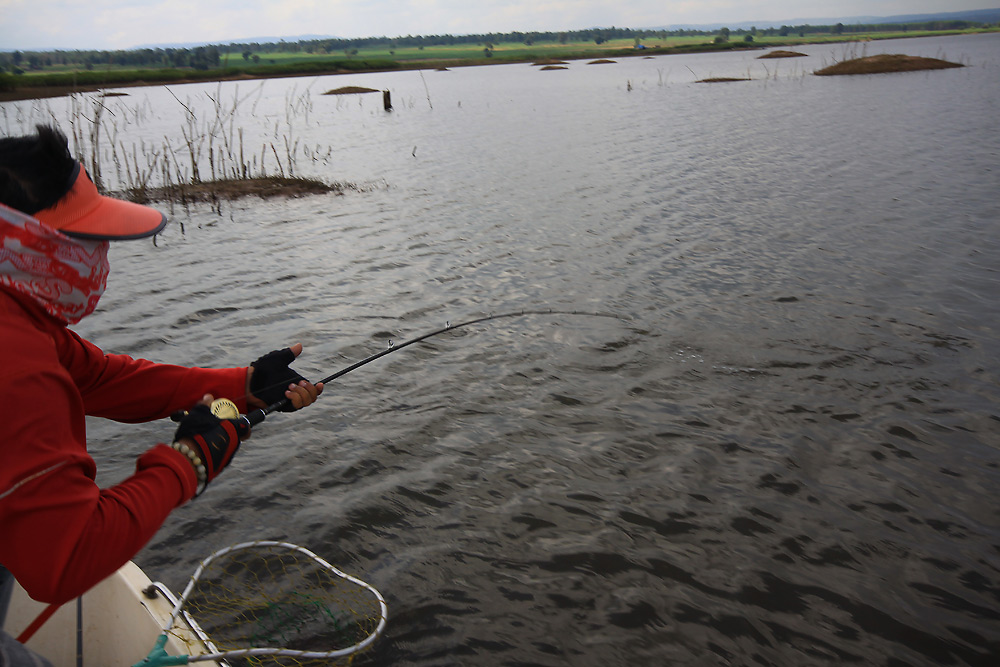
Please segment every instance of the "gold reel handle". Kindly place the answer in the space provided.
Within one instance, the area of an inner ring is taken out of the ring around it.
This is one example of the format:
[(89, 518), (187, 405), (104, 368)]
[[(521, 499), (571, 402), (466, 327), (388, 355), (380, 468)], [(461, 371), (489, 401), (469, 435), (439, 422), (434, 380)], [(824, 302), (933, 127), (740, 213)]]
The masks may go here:
[[(213, 415), (220, 419), (239, 419), (240, 415), (239, 411), (235, 403), (229, 399), (221, 398), (213, 401), (210, 405), (210, 410)], [(182, 410), (174, 413), (170, 416), (171, 420), (175, 422), (180, 422), (189, 412)]]
[(241, 416), (235, 403), (228, 399), (220, 398), (213, 401), (210, 406), (210, 410), (213, 415), (220, 419), (237, 419)]

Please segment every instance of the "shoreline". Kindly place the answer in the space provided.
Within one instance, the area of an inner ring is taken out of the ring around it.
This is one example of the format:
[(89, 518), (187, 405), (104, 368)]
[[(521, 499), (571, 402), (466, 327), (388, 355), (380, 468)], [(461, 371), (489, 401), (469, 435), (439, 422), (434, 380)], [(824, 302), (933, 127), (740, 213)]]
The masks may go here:
[(396, 69), (377, 69), (349, 71), (334, 69), (328, 72), (311, 72), (272, 74), (263, 73), (258, 75), (244, 74), (237, 76), (224, 76), (200, 78), (184, 78), (161, 82), (140, 80), (129, 82), (118, 82), (108, 85), (95, 84), (66, 86), (34, 86), (5, 91), (0, 90), (0, 102), (22, 101), (67, 96), (75, 94), (92, 93), (113, 89), (113, 90), (143, 87), (152, 87), (201, 83), (265, 80), (275, 78), (291, 78), (313, 76), (326, 76), (346, 74), (358, 74), (397, 71), (401, 69), (411, 69), (404, 66)]
[[(135, 70), (135, 80), (88, 84), (23, 86), (7, 90), (0, 89), (0, 103), (59, 97), (82, 93), (92, 93), (110, 89), (180, 85), (192, 83), (239, 81), (278, 78), (312, 77), (414, 70), (436, 70), (444, 68), (534, 63), (550, 57), (568, 61), (601, 58), (619, 58), (738, 51), (767, 50), (818, 44), (838, 44), (873, 41), (873, 37), (860, 35), (854, 38), (832, 39), (795, 39), (764, 44), (757, 42), (727, 42), (723, 44), (707, 43), (667, 47), (648, 47), (641, 49), (586, 49), (563, 54), (553, 53), (543, 57), (536, 54), (531, 56), (501, 57), (479, 60), (438, 58), (425, 60), (377, 61), (380, 66), (345, 69), (336, 62), (330, 62), (329, 68), (312, 66), (301, 71), (266, 71), (257, 72), (242, 70), (235, 74), (221, 72), (217, 75), (192, 76), (160, 81), (142, 79), (143, 70)], [(970, 32), (945, 30), (931, 34), (908, 35), (904, 34), (878, 37), (874, 41), (999, 32), (995, 28)]]
[[(584, 48), (569, 50), (563, 53), (549, 52), (544, 55), (537, 53), (506, 56), (501, 55), (485, 59), (434, 57), (409, 60), (364, 60), (332, 61), (302, 63), (291, 69), (263, 68), (250, 70), (239, 68), (217, 68), (217, 75), (209, 71), (198, 74), (193, 70), (169, 69), (162, 70), (146, 69), (118, 71), (125, 74), (121, 80), (82, 84), (32, 85), (16, 86), (19, 77), (0, 71), (0, 102), (20, 101), (51, 98), (111, 89), (161, 86), (205, 82), (219, 82), (383, 72), (413, 70), (435, 70), (458, 67), (529, 63), (550, 59), (577, 60), (600, 58), (616, 58), (777, 49), (807, 45), (821, 45), (994, 33), (1000, 32), (1000, 26), (982, 26), (974, 29), (956, 30), (943, 30), (913, 34), (901, 33), (856, 33), (852, 36), (818, 34), (808, 38), (775, 40), (766, 43), (734, 41), (721, 43), (709, 42), (671, 46), (644, 46), (636, 48)], [(43, 73), (37, 76), (54, 76), (54, 73)], [(71, 73), (84, 75), (84, 71), (76, 70)], [(177, 74), (164, 77), (163, 71)], [(163, 78), (156, 81), (158, 71)], [(186, 71), (192, 75), (179, 75)]]
[[(568, 61), (601, 58), (619, 58), (738, 51), (761, 51), (814, 44), (836, 44), (872, 41), (860, 35), (856, 38), (805, 40), (791, 40), (764, 44), (757, 42), (728, 42), (723, 44), (707, 43), (668, 47), (649, 47), (642, 49), (584, 49), (562, 54), (556, 53), (518, 57), (497, 57), (481, 60), (439, 58), (422, 60), (382, 61), (378, 65), (387, 65), (391, 61), (391, 66), (362, 67), (345, 69), (336, 62), (330, 63), (329, 68), (312, 66), (301, 71), (259, 72), (243, 70), (236, 74), (221, 72), (217, 75), (187, 76), (160, 81), (143, 79), (143, 70), (136, 70), (134, 80), (87, 84), (22, 86), (9, 90), (0, 90), (0, 102), (22, 101), (66, 96), (81, 93), (92, 93), (110, 89), (180, 85), (191, 83), (261, 80), (275, 78), (311, 77), (413, 70), (434, 70), (446, 68), (532, 63), (551, 57)], [(931, 35), (882, 37), (878, 40), (943, 36), (959, 33), (950, 30)]]

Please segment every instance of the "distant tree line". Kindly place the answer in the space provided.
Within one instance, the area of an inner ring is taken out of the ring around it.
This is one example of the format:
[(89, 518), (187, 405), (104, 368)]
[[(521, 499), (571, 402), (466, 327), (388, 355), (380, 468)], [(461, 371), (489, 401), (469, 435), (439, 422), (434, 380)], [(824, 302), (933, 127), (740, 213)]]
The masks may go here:
[(688, 29), (664, 30), (642, 30), (614, 27), (572, 31), (486, 33), (465, 35), (439, 35), (302, 40), (293, 42), (282, 40), (271, 43), (235, 43), (187, 48), (146, 48), (127, 50), (61, 50), (41, 52), (28, 51), (0, 52), (0, 70), (16, 73), (60, 66), (91, 69), (116, 66), (124, 68), (155, 67), (206, 70), (227, 66), (231, 55), (233, 61), (259, 62), (262, 55), (277, 53), (340, 54), (356, 55), (360, 49), (371, 48), (423, 47), (470, 44), (484, 46), (486, 55), (491, 55), (494, 46), (503, 43), (522, 43), (528, 45), (545, 42), (562, 43), (592, 41), (598, 45), (611, 40), (631, 39), (638, 45), (643, 40), (681, 36), (715, 36), (727, 42), (733, 34), (751, 42), (754, 36), (804, 36), (808, 34), (841, 34), (898, 30), (908, 31), (959, 30), (983, 26), (976, 22), (954, 20), (901, 24), (854, 24), (781, 26), (777, 28), (724, 29), (711, 31)]
[(112, 66), (127, 68), (134, 67), (188, 68), (198, 70), (207, 70), (221, 67), (220, 48), (216, 46), (201, 46), (190, 49), (184, 48), (152, 49), (148, 48), (128, 50), (84, 50), (40, 52), (20, 52), (0, 53), (0, 70), (7, 70), (15, 73), (19, 70), (39, 70), (58, 66), (79, 67), (89, 70)]
[(796, 35), (803, 36), (810, 34), (834, 34), (867, 33), (891, 30), (907, 32), (912, 31), (944, 31), (963, 30), (983, 26), (983, 24), (968, 21), (954, 20), (947, 21), (932, 21), (916, 23), (888, 24), (845, 24), (841, 23), (831, 26), (813, 26), (808, 24), (795, 26), (784, 25), (779, 28), (761, 32), (761, 34), (784, 36)]

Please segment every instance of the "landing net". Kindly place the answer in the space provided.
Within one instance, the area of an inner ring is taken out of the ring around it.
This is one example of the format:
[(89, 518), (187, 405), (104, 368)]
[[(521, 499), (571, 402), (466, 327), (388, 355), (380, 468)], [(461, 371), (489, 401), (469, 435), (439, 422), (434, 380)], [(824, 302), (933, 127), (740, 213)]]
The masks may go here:
[(170, 624), (181, 614), (201, 628), (211, 640), (210, 654), (188, 656), (188, 662), (224, 659), (229, 665), (279, 666), (348, 665), (358, 653), (370, 647), (386, 627), (387, 609), (381, 594), (369, 584), (342, 572), (308, 550), (288, 543), (261, 541), (227, 547), (204, 560), (192, 576), (175, 609)]

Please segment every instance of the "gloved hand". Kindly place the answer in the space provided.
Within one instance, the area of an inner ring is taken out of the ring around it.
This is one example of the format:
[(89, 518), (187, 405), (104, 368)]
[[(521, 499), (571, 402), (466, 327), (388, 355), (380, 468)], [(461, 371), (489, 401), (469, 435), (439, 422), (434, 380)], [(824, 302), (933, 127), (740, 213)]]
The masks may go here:
[[(259, 358), (251, 364), (252, 371), (250, 375), (249, 386), (250, 396), (247, 401), (253, 404), (253, 399), (260, 403), (255, 407), (267, 407), (288, 398), (290, 402), (281, 408), (282, 412), (296, 411), (295, 402), (300, 403), (302, 407), (313, 402), (322, 390), (322, 385), (314, 386), (288, 366), (303, 351), (300, 343), (289, 348), (273, 351)], [(288, 395), (289, 390), (295, 395), (295, 399)]]
[(187, 456), (195, 470), (199, 484), (198, 495), (230, 463), (242, 441), (250, 436), (250, 428), (245, 419), (220, 419), (212, 414), (208, 405), (200, 402), (181, 421), (175, 434), (173, 447)]

